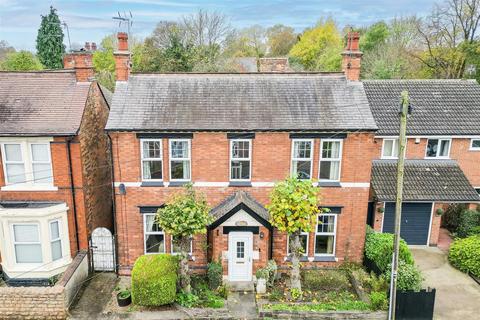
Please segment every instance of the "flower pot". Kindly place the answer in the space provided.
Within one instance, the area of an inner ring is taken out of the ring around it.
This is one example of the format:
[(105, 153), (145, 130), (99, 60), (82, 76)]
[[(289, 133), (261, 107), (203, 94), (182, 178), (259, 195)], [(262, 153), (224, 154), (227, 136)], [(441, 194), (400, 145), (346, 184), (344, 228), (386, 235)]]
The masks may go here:
[(256, 291), (259, 294), (265, 294), (266, 292), (266, 279), (260, 278), (258, 280), (257, 278)]
[(132, 300), (131, 299), (131, 295), (129, 292), (127, 296), (124, 292), (119, 292), (117, 295), (117, 302), (120, 307), (124, 307), (130, 305)]

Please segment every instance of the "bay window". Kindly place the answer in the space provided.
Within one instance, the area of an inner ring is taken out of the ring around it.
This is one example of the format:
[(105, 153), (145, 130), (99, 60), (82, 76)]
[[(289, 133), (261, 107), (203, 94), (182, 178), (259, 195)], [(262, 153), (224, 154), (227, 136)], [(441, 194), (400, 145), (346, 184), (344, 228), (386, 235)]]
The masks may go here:
[(39, 225), (35, 223), (27, 224), (20, 223), (12, 225), (13, 233), (13, 243), (16, 263), (43, 263), (42, 252), (42, 248), (40, 238)]
[(322, 214), (317, 217), (317, 224), (315, 232), (315, 248), (314, 252), (316, 256), (334, 256), (335, 252), (337, 214)]
[(237, 139), (239, 140), (230, 140), (230, 180), (247, 181), (251, 179), (251, 140)]
[(342, 140), (334, 139), (321, 139), (320, 163), (319, 172), (319, 177), (320, 181), (339, 181), (340, 179), (341, 158), (342, 154)]
[(190, 146), (190, 139), (170, 139), (170, 181), (186, 181), (190, 180), (191, 176), (190, 169), (191, 171)]
[(144, 214), (144, 250), (145, 254), (154, 253), (165, 253), (165, 235), (163, 231), (157, 222), (155, 218), (157, 214)]
[(426, 157), (429, 158), (448, 158), (449, 156), (451, 140), (449, 139), (428, 139), (426, 150)]
[(303, 179), (307, 180), (312, 178), (313, 147), (313, 140), (309, 139), (295, 139), (292, 143), (292, 165), (291, 167), (292, 175), (298, 177), (299, 179)]
[(141, 149), (142, 162), (141, 160), (142, 168), (142, 180), (153, 180), (160, 181), (163, 179), (162, 164), (163, 164), (162, 157), (162, 139), (145, 139), (141, 141)]

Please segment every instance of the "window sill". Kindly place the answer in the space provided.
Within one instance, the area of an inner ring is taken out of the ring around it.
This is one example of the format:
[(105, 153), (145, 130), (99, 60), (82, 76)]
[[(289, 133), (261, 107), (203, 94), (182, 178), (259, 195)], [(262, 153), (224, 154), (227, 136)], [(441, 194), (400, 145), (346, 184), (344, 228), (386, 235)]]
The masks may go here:
[(337, 259), (333, 256), (315, 256), (313, 260), (315, 262), (337, 262)]
[[(309, 257), (305, 256), (301, 256), (303, 257), (300, 257), (299, 261), (302, 262), (307, 262), (309, 261)], [(288, 256), (284, 258), (284, 261), (291, 262), (292, 258), (289, 256)]]
[(341, 183), (340, 182), (332, 181), (333, 182), (327, 181), (319, 181), (317, 184), (317, 186), (322, 187), (341, 187)]
[(170, 187), (182, 187), (188, 184), (189, 183), (194, 183), (190, 181), (170, 181), (168, 185)]
[(228, 186), (231, 187), (252, 187), (252, 183), (249, 181), (230, 181)]
[(139, 186), (144, 187), (164, 187), (164, 183), (161, 181), (142, 181), (141, 185)]
[(5, 185), (7, 186), (2, 186), (0, 189), (2, 191), (58, 191), (58, 187), (45, 185)]

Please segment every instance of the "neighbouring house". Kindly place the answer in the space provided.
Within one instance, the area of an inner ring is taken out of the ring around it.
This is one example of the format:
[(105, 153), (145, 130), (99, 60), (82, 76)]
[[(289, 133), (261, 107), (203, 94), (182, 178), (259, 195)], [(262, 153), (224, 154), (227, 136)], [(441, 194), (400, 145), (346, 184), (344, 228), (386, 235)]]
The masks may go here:
[(0, 72), (0, 249), (3, 277), (8, 285), (45, 285), (49, 283), (49, 279), (65, 271), (72, 259), (80, 250), (87, 249), (89, 237), (95, 228), (104, 227), (113, 230), (110, 145), (104, 130), (109, 112), (108, 100), (111, 94), (90, 78), (93, 74), (91, 67), (91, 54), (79, 53), (66, 56), (74, 70), (35, 72)]
[(451, 203), (465, 203), (474, 209), (480, 201), (480, 128), (480, 86), (475, 80), (373, 80), (362, 82), (375, 120), (379, 128), (375, 136), (375, 160), (373, 164), (371, 185), (372, 191), (368, 223), (378, 231), (393, 232), (396, 191), (396, 161), (398, 154), (399, 116), (401, 91), (407, 90), (410, 96), (411, 114), (408, 118), (404, 192), (402, 212), (401, 236), (411, 245), (436, 245), (438, 240), (441, 216), (437, 214), (437, 209), (445, 209)]
[[(206, 195), (214, 221), (208, 228), (208, 235), (196, 235), (191, 242), (191, 267), (198, 272), (205, 270), (208, 261), (220, 259), (224, 265), (224, 277), (231, 281), (250, 281), (257, 269), (273, 259), (284, 269), (289, 259), (288, 235), (271, 227), (265, 206), (274, 184), (291, 174), (307, 179), (316, 179), (321, 189), (321, 205), (330, 209), (330, 213), (318, 216), (314, 232), (302, 234), (305, 266), (337, 266), (345, 261), (362, 261), (370, 186), (371, 166), (377, 150), (373, 141), (377, 127), (372, 116), (362, 84), (357, 81), (348, 81), (344, 73), (177, 74), (130, 74), (130, 68), (127, 36), (121, 33), (116, 58), (117, 82), (106, 130), (111, 137), (114, 173), (116, 225), (120, 274), (129, 274), (136, 259), (142, 254), (175, 253), (179, 250), (171, 236), (161, 230), (154, 219), (156, 213), (180, 187), (191, 182), (195, 189)], [(350, 46), (358, 50), (345, 52), (344, 58), (357, 63), (345, 62), (347, 76), (359, 68), (358, 44)], [(350, 41), (358, 41), (358, 37), (352, 37)]]

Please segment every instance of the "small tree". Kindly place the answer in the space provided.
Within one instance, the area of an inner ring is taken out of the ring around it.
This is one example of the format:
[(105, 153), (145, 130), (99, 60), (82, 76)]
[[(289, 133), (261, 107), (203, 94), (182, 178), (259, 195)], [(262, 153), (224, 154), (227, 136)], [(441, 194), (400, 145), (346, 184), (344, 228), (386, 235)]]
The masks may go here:
[(191, 237), (197, 234), (205, 234), (207, 230), (207, 226), (211, 221), (211, 217), (209, 214), (209, 207), (205, 199), (204, 195), (195, 193), (192, 184), (188, 184), (185, 188), (184, 192), (176, 194), (168, 201), (165, 207), (158, 210), (156, 218), (159, 225), (164, 231), (172, 236), (180, 247), (180, 266), (179, 270), (180, 284), (184, 292), (188, 294), (191, 290), (188, 262), (188, 256)]
[(63, 43), (64, 36), (60, 20), (55, 9), (52, 6), (48, 15), (45, 16), (41, 15), (41, 23), (38, 32), (36, 43), (37, 54), (40, 61), (47, 69), (59, 69), (63, 68), (63, 56), (65, 52), (65, 47)]
[(43, 69), (43, 66), (35, 55), (28, 51), (20, 51), (18, 52), (12, 52), (7, 54), (5, 60), (0, 62), (0, 70), (13, 71), (30, 71), (39, 70)]
[(267, 206), (271, 216), (271, 224), (279, 230), (287, 233), (290, 238), (290, 246), (292, 254), (292, 266), (290, 278), (290, 287), (301, 292), (300, 269), (300, 258), (302, 254), (302, 247), (300, 241), (300, 236), (301, 232), (311, 232), (316, 221), (316, 217), (322, 211), (319, 207), (319, 188), (314, 186), (311, 180), (301, 180), (296, 177), (290, 177), (283, 181), (276, 184), (270, 195), (270, 202)]

